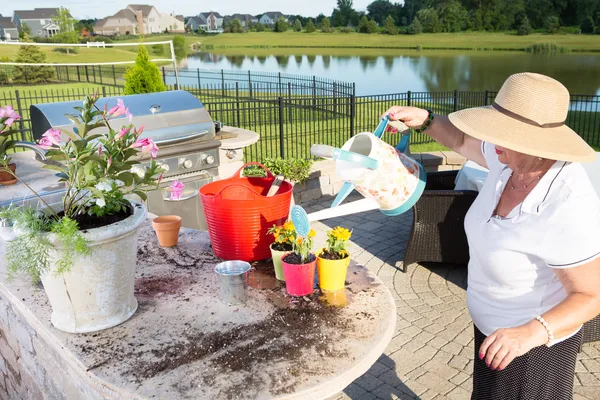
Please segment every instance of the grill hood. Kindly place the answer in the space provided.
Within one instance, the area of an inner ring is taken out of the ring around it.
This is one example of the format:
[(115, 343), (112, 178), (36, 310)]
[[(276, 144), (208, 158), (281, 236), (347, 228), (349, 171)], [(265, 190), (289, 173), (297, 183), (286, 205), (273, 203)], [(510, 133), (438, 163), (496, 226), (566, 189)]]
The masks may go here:
[[(102, 110), (106, 104), (108, 110), (117, 104), (117, 99), (122, 99), (125, 105), (133, 116), (132, 123), (138, 128), (144, 125), (144, 130), (140, 138), (151, 138), (158, 144), (171, 144), (191, 140), (209, 141), (215, 138), (215, 124), (203, 104), (193, 95), (186, 91), (179, 90), (154, 93), (100, 98), (95, 104)], [(72, 132), (74, 124), (64, 114), (78, 114), (74, 107), (82, 107), (82, 101), (71, 101), (66, 102), (39, 104), (30, 106), (31, 123), (34, 140), (38, 141), (49, 128), (61, 128)], [(111, 120), (112, 129), (119, 129), (123, 125), (128, 125), (130, 121), (124, 116), (120, 116)], [(107, 128), (97, 128), (100, 131)]]

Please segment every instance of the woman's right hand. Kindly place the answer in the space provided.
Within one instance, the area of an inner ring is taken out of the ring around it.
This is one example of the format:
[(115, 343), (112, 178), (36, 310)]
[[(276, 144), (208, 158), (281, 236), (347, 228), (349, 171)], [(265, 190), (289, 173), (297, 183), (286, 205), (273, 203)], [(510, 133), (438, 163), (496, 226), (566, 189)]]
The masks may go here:
[[(422, 109), (415, 107), (393, 106), (384, 113), (383, 116), (389, 116), (390, 120), (398, 120), (402, 122), (406, 125), (411, 128), (419, 128), (424, 125), (428, 118), (429, 114), (427, 110)], [(388, 125), (387, 131), (391, 133), (397, 133), (397, 129), (393, 127)]]

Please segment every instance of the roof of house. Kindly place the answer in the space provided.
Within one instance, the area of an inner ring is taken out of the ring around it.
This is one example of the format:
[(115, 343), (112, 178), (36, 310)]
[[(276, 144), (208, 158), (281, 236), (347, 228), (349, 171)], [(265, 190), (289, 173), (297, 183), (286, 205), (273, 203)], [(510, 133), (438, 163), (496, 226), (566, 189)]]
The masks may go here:
[(15, 10), (14, 13), (16, 15), (22, 20), (33, 19), (42, 19), (51, 18), (55, 17), (58, 13), (59, 8), (36, 8), (32, 10)]
[(216, 18), (223, 18), (218, 12), (210, 11), (208, 12), (204, 12), (199, 14), (200, 17), (200, 15), (206, 17), (204, 18), (208, 18), (212, 12)]
[(256, 19), (256, 17), (252, 15), (248, 14), (241, 14), (237, 13), (239, 14), (234, 14), (230, 16), (226, 17), (227, 18), (232, 18), (230, 19), (236, 18), (240, 20), (251, 20)]
[(190, 21), (194, 21), (197, 25), (203, 25), (207, 23), (207, 21), (205, 17), (203, 16), (197, 16), (195, 17), (189, 17), (188, 20), (188, 24), (190, 24)]
[(99, 28), (104, 26), (109, 19), (124, 19), (128, 20), (132, 23), (136, 24), (136, 16), (134, 12), (132, 10), (128, 9), (122, 9), (118, 11), (118, 12), (111, 16), (98, 20), (94, 25), (94, 27), (98, 27)]
[(266, 12), (262, 15), (266, 15), (270, 18), (274, 20), (284, 17), (285, 17), (283, 13), (277, 11), (273, 12), (272, 11), (270, 12)]
[(185, 22), (185, 19), (183, 15), (176, 15), (175, 18), (182, 22)]
[(0, 14), (0, 27), (2, 27), (4, 29), (16, 29), (16, 27), (14, 23), (12, 21), (10, 17), (2, 17)]
[(143, 17), (147, 17), (150, 13), (154, 7), (150, 5), (131, 4), (126, 7), (131, 10), (142, 11), (142, 13)]

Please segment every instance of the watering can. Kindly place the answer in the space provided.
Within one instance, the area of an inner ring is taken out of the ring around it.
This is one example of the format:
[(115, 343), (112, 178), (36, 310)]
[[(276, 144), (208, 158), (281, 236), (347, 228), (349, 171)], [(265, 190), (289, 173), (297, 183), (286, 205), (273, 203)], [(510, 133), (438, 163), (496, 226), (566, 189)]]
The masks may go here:
[[(409, 135), (402, 135), (399, 143), (395, 148), (380, 139), (389, 123), (389, 117), (385, 116), (381, 120), (374, 133), (366, 132), (354, 136), (343, 145), (341, 149), (330, 146), (316, 144), (311, 147), (311, 153), (316, 156), (336, 160), (336, 172), (344, 182), (343, 186), (329, 209), (322, 210), (308, 215), (310, 222), (378, 209), (384, 214), (390, 216), (398, 215), (410, 210), (420, 197), (425, 187), (426, 173), (422, 165), (405, 154), (409, 143)], [(340, 205), (354, 189), (365, 197), (363, 199)]]

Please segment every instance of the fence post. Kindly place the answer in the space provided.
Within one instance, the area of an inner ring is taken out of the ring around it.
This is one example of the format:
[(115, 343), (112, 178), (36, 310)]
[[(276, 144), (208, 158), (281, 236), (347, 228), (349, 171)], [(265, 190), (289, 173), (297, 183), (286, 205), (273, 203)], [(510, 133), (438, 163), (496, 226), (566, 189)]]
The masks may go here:
[(313, 106), (316, 106), (316, 76), (313, 75)]
[(411, 106), (411, 91), (408, 91), (407, 94), (407, 106)]
[(88, 65), (85, 65), (85, 70), (86, 80), (89, 84), (89, 74)]
[(94, 83), (97, 83), (96, 78), (96, 74), (95, 67), (96, 66), (92, 65), (92, 74)]
[(102, 86), (102, 97), (105, 97), (103, 98), (107, 97), (106, 91), (106, 87), (104, 86)]
[(61, 76), (59, 66), (55, 66), (55, 71), (57, 78), (57, 79), (60, 83), (61, 80)]
[(115, 87), (117, 84), (116, 77), (116, 73), (114, 63), (112, 66), (112, 70), (114, 85)]
[(333, 82), (333, 107), (334, 105), (333, 110), (337, 115), (338, 110), (337, 91), (337, 87), (336, 82)]
[(224, 98), (225, 94), (225, 86), (224, 71), (225, 70), (221, 69), (221, 73), (222, 89), (222, 95)]
[(68, 65), (65, 69), (66, 73), (66, 76), (67, 82), (70, 82), (69, 72), (69, 68)]
[(162, 72), (163, 82), (166, 87), (166, 71), (164, 66), (162, 66)]
[(488, 105), (489, 91), (487, 90), (485, 90), (485, 98), (484, 105), (488, 106), (486, 105)]
[[(288, 82), (288, 100), (291, 105), (292, 103), (292, 95), (291, 82)], [(289, 118), (290, 122), (293, 121), (293, 111), (292, 107), (289, 107)]]
[(285, 158), (284, 132), (284, 123), (283, 121), (284, 117), (283, 100), (281, 96), (279, 98), (278, 96), (279, 116), (279, 128), (280, 150), (280, 154), (281, 158)]
[(453, 111), (456, 112), (458, 108), (458, 92), (455, 88), (453, 95)]
[(283, 95), (282, 86), (281, 72), (278, 72), (278, 78), (279, 92), (279, 96), (281, 96)]
[[(19, 129), (21, 140), (25, 141), (27, 139), (25, 136), (24, 128), (23, 119), (24, 114), (22, 108), (20, 96), (20, 93), (18, 89), (15, 90), (15, 95), (17, 106), (18, 113), (21, 117), (22, 118), (18, 119), (20, 128)], [(26, 67), (25, 70), (26, 72)]]
[(239, 84), (236, 80), (236, 102), (237, 120), (237, 125), (235, 126), (240, 127), (241, 125), (240, 111), (239, 94)]
[(200, 70), (201, 69), (197, 68), (197, 74), (198, 88), (198, 92), (200, 92), (201, 81), (200, 74)]
[(99, 66), (99, 74), (100, 84), (103, 85), (102, 70), (102, 66)]
[(252, 85), (251, 76), (251, 72), (252, 71), (248, 70), (248, 74), (249, 92), (249, 97), (252, 98)]
[(77, 65), (76, 67), (77, 73), (77, 81), (80, 82), (81, 82), (80, 68), (79, 67), (81, 66)]
[(355, 114), (355, 110), (356, 98), (354, 92), (350, 97), (350, 137), (354, 137), (355, 123), (355, 119), (356, 115)]

